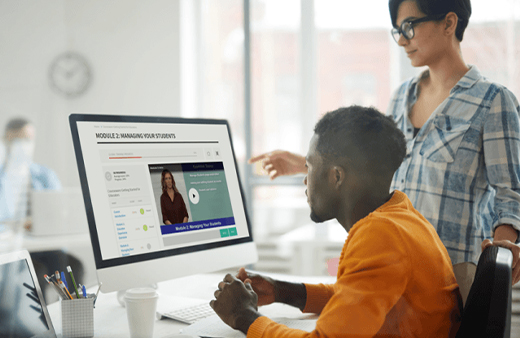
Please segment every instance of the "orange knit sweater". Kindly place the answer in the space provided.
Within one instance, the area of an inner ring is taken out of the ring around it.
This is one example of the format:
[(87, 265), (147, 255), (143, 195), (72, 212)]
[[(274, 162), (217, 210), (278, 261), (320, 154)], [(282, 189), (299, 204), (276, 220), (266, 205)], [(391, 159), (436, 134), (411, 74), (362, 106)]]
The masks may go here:
[(306, 285), (307, 300), (304, 312), (320, 313), (315, 330), (311, 333), (288, 328), (265, 317), (258, 318), (249, 328), (247, 337), (422, 337), (454, 337), (460, 324), (462, 302), (449, 257), (433, 226), (417, 211), (413, 207), (410, 201), (404, 193), (395, 191), (391, 199), (386, 203), (353, 226), (342, 250), (336, 283), (332, 285)]

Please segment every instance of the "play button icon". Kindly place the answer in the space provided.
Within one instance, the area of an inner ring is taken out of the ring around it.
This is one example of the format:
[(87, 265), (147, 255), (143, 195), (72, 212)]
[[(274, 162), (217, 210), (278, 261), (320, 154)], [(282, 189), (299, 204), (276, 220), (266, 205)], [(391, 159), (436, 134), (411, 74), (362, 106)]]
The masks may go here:
[(193, 188), (192, 187), (189, 191), (189, 195), (190, 201), (194, 204), (198, 204), (199, 200), (199, 194), (197, 190)]

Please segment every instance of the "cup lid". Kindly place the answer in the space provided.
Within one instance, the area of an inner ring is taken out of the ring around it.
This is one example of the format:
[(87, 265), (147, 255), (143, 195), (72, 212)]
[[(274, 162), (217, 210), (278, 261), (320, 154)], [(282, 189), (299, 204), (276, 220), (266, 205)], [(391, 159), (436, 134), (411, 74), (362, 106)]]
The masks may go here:
[(157, 293), (155, 289), (148, 287), (145, 287), (141, 288), (135, 288), (127, 290), (125, 294), (125, 298), (135, 299), (139, 299), (152, 298), (157, 296)]

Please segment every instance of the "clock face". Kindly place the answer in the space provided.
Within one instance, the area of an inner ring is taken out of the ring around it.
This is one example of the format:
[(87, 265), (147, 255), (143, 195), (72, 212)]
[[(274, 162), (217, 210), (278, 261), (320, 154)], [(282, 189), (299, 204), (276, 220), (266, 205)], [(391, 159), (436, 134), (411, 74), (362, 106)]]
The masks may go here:
[(88, 89), (91, 82), (91, 73), (90, 68), (86, 60), (80, 54), (72, 52), (67, 52), (62, 54), (61, 54), (54, 59), (49, 70), (49, 81), (52, 88), (60, 94), (68, 98), (74, 98), (84, 93)]

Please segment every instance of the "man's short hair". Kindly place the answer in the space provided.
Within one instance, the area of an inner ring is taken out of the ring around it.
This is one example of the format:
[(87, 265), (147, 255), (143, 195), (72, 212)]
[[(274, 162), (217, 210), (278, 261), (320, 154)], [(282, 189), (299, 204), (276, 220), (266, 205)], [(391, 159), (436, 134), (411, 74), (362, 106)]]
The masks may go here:
[(428, 16), (447, 14), (450, 12), (454, 12), (458, 18), (458, 22), (455, 34), (458, 40), (462, 41), (465, 30), (468, 24), (472, 12), (470, 0), (389, 0), (389, 10), (393, 27), (397, 28), (397, 18), (399, 6), (406, 1), (415, 1), (419, 10)]
[(334, 162), (344, 162), (357, 169), (375, 177), (380, 176), (386, 178), (391, 178), (402, 162), (406, 154), (406, 143), (404, 135), (397, 127), (393, 119), (382, 114), (377, 109), (372, 107), (368, 108), (354, 105), (349, 107), (341, 108), (326, 114), (316, 124), (314, 131), (318, 138), (316, 149), (325, 159)]
[(25, 127), (26, 126), (31, 124), (31, 123), (28, 119), (22, 118), (13, 118), (6, 124), (5, 131), (5, 135), (9, 132), (15, 132), (19, 131)]

